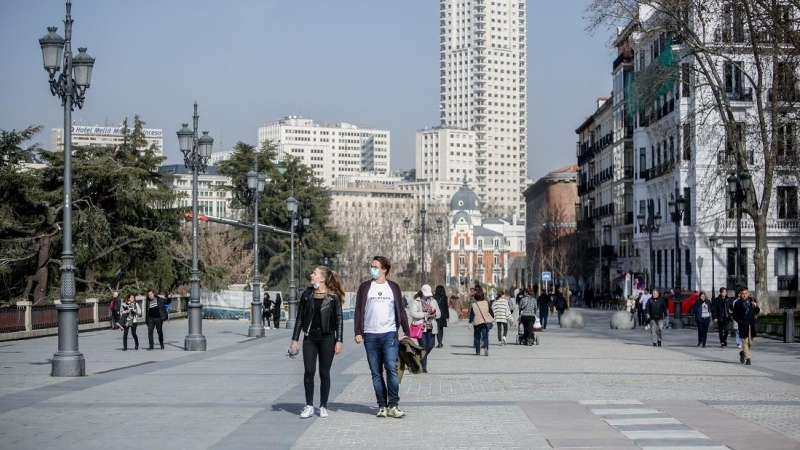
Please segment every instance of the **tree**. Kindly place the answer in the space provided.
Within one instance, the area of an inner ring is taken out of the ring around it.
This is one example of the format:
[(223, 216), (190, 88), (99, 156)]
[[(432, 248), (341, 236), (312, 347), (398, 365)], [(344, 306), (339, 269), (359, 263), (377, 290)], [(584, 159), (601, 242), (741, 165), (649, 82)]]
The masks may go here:
[[(653, 122), (652, 117), (660, 117), (657, 108), (667, 96), (689, 98), (688, 115), (679, 123), (665, 122), (648, 128), (652, 140), (679, 127), (690, 152), (676, 155), (677, 164), (689, 157), (687, 165), (696, 171), (697, 195), (708, 207), (708, 211), (698, 211), (697, 226), (708, 231), (713, 223), (729, 224), (730, 202), (725, 187), (725, 179), (732, 172), (750, 171), (754, 184), (746, 193), (742, 212), (751, 220), (755, 238), (755, 291), (762, 311), (769, 312), (767, 275), (768, 247), (768, 224), (781, 216), (774, 212), (776, 185), (787, 183), (797, 185), (798, 153), (797, 139), (798, 65), (798, 29), (800, 4), (796, 1), (754, 0), (594, 0), (586, 10), (591, 31), (606, 26), (623, 26), (634, 31), (635, 40), (642, 45), (642, 62), (654, 60), (644, 68), (640, 63), (634, 80), (626, 86), (626, 108), (631, 115), (638, 115), (640, 122)], [(652, 41), (657, 43), (651, 52), (648, 46)]]
[[(260, 196), (259, 211), (259, 222), (289, 231), (291, 223), (285, 200), (292, 194), (298, 202), (299, 208), (296, 220), (300, 221), (303, 213), (309, 215), (310, 223), (297, 238), (303, 240), (303, 267), (310, 267), (322, 263), (324, 256), (333, 259), (342, 249), (343, 239), (330, 225), (330, 197), (321, 180), (314, 178), (312, 171), (297, 158), (286, 155), (280, 165), (276, 165), (277, 155), (273, 142), (265, 141), (257, 151), (253, 145), (239, 142), (235, 145), (231, 158), (220, 163), (218, 172), (231, 178), (231, 185), (221, 187), (232, 192), (231, 208), (252, 209), (253, 195), (247, 186), (246, 174), (254, 168), (255, 158), (258, 158), (259, 172), (271, 179)], [(266, 258), (266, 264), (262, 264), (265, 283), (272, 287), (285, 288), (289, 285), (290, 265), (290, 240), (288, 236), (262, 233), (266, 245), (260, 247), (264, 252), (259, 258)], [(300, 256), (295, 246), (296, 261)], [(300, 286), (306, 281), (300, 280)]]

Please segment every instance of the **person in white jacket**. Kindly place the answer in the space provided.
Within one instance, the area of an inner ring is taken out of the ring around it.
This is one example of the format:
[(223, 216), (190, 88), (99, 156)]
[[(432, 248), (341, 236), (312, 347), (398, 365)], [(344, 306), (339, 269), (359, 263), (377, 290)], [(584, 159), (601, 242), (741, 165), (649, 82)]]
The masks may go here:
[(123, 328), (123, 351), (127, 351), (127, 343), (128, 333), (130, 329), (135, 345), (135, 350), (138, 350), (139, 344), (137, 333), (137, 327), (139, 319), (142, 315), (142, 310), (139, 304), (135, 302), (135, 297), (133, 294), (129, 294), (124, 302), (120, 305), (121, 321)]
[(410, 327), (423, 326), (422, 338), (419, 339), (419, 343), (425, 350), (425, 355), (422, 360), (423, 373), (427, 373), (427, 362), (428, 356), (434, 347), (438, 330), (438, 325), (436, 319), (440, 318), (441, 314), (437, 301), (433, 298), (433, 294), (431, 286), (426, 284), (422, 286), (421, 290), (409, 304), (408, 312), (411, 320)]
[(508, 324), (512, 319), (512, 314), (513, 310), (511, 306), (507, 295), (505, 291), (501, 291), (498, 298), (493, 302), (491, 307), (494, 317), (495, 322), (497, 327), (498, 339), (500, 345), (507, 345), (506, 337), (508, 328)]

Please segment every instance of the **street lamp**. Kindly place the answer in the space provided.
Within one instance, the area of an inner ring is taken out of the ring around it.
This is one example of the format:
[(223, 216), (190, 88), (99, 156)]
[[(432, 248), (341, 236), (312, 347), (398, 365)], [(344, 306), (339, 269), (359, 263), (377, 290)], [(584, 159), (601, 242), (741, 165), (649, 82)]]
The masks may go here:
[(742, 246), (741, 231), (742, 209), (742, 204), (746, 198), (747, 192), (751, 185), (752, 177), (746, 169), (737, 173), (731, 174), (727, 179), (728, 187), (728, 191), (736, 205), (736, 241), (735, 264), (735, 282), (734, 291), (744, 284), (741, 278)]
[[(71, 163), (72, 149), (71, 136), (72, 111), (75, 105), (82, 110), (85, 91), (90, 85), (92, 69), (95, 60), (86, 53), (86, 48), (80, 47), (78, 55), (72, 57), (71, 42), (72, 31), (71, 0), (66, 0), (65, 39), (56, 33), (58, 27), (48, 27), (48, 33), (39, 40), (42, 52), (44, 69), (48, 72), (51, 93), (62, 100), (64, 119), (64, 151), (62, 251), (60, 273), (60, 302), (56, 307), (58, 315), (58, 349), (51, 361), (51, 375), (59, 377), (76, 377), (85, 375), (85, 359), (78, 347), (78, 313), (80, 308), (75, 302), (75, 276), (74, 257), (72, 247), (72, 180)], [(56, 79), (56, 75), (63, 66), (63, 70)]]
[(254, 201), (253, 234), (254, 243), (253, 280), (251, 311), (251, 323), (248, 329), (248, 337), (262, 337), (264, 334), (264, 327), (262, 319), (262, 305), (260, 295), (259, 262), (259, 249), (258, 220), (260, 193), (263, 192), (265, 183), (269, 181), (258, 173), (258, 160), (256, 155), (255, 162), (255, 168), (247, 174), (248, 188), (253, 191)]
[(718, 239), (715, 235), (708, 238), (710, 245), (712, 253), (712, 296), (716, 296), (715, 277), (715, 249), (716, 243)]
[(310, 214), (308, 211), (304, 211), (301, 215), (302, 219), (300, 220), (296, 217), (292, 219), (295, 226), (298, 227), (298, 235), (297, 242), (299, 255), (298, 262), (299, 267), (298, 270), (300, 280), (305, 280), (303, 268), (303, 262), (304, 258), (303, 253), (303, 245), (302, 238), (300, 234), (299, 230), (307, 230), (310, 223)]
[(655, 275), (654, 260), (652, 246), (652, 234), (658, 232), (661, 225), (662, 217), (660, 213), (654, 213), (654, 206), (652, 201), (648, 201), (647, 214), (646, 216), (641, 210), (637, 217), (640, 233), (648, 233), (648, 249), (650, 265), (650, 276), (648, 282), (648, 288), (652, 291), (654, 284)]
[(425, 259), (425, 242), (426, 234), (437, 233), (441, 232), (443, 223), (443, 219), (439, 216), (436, 220), (437, 229), (431, 229), (426, 226), (426, 218), (427, 212), (424, 207), (419, 211), (420, 221), (420, 227), (410, 228), (411, 224), (411, 220), (407, 217), (403, 220), (403, 225), (407, 233), (412, 233), (421, 235), (421, 285), (426, 284)]
[(679, 231), (685, 208), (685, 198), (679, 194), (679, 189), (676, 182), (675, 193), (668, 203), (671, 220), (674, 225), (675, 243), (675, 265), (673, 268), (673, 286), (674, 296), (673, 301), (675, 306), (674, 311), (674, 320), (675, 318), (674, 328), (679, 329), (683, 328), (682, 316), (681, 297), (682, 292), (681, 279), (681, 251)]
[(295, 278), (294, 241), (295, 219), (298, 208), (298, 202), (295, 198), (293, 188), (292, 188), (290, 196), (286, 201), (287, 209), (290, 215), (290, 221), (291, 225), (290, 230), (290, 274), (289, 297), (289, 317), (287, 318), (286, 327), (291, 330), (294, 327), (296, 315), (296, 291)]
[(194, 102), (193, 128), (189, 129), (186, 123), (182, 124), (182, 128), (177, 132), (179, 147), (184, 157), (185, 167), (192, 170), (192, 260), (190, 298), (188, 306), (189, 322), (189, 330), (185, 339), (184, 350), (189, 351), (206, 351), (206, 338), (202, 334), (202, 306), (200, 302), (200, 286), (198, 256), (198, 238), (197, 234), (198, 222), (198, 171), (206, 171), (208, 161), (211, 155), (214, 140), (209, 136), (207, 131), (203, 131), (203, 135), (199, 138), (197, 137), (199, 117), (197, 111), (197, 103)]

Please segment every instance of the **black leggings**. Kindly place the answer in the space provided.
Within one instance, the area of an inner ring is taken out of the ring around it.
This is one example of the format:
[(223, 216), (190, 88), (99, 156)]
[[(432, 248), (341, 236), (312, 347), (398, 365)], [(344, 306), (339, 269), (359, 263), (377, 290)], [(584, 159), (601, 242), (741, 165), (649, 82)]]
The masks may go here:
[(135, 346), (138, 350), (139, 343), (137, 333), (137, 327), (138, 323), (133, 322), (130, 327), (124, 327), (123, 338), (123, 349), (127, 349), (128, 334), (130, 330), (133, 337), (135, 344)]
[(438, 345), (441, 346), (442, 346), (443, 335), (445, 327), (439, 325), (437, 335)]
[(506, 336), (508, 328), (508, 324), (504, 322), (497, 322), (495, 325), (497, 326), (498, 340), (502, 342), (502, 338)]
[(330, 370), (333, 361), (336, 341), (333, 333), (325, 335), (316, 334), (312, 331), (303, 339), (303, 358), (305, 371), (303, 380), (305, 391), (306, 405), (313, 405), (314, 378), (317, 362), (319, 358), (319, 368), (321, 384), (320, 389), (320, 407), (327, 407), (327, 403), (330, 390)]

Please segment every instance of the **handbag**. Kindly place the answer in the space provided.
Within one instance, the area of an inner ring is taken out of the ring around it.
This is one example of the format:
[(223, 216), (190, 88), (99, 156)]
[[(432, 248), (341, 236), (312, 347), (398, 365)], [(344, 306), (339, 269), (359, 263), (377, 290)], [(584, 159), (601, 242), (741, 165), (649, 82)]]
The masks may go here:
[(409, 337), (416, 339), (421, 339), (423, 335), (424, 322), (417, 324), (411, 324), (409, 328)]

